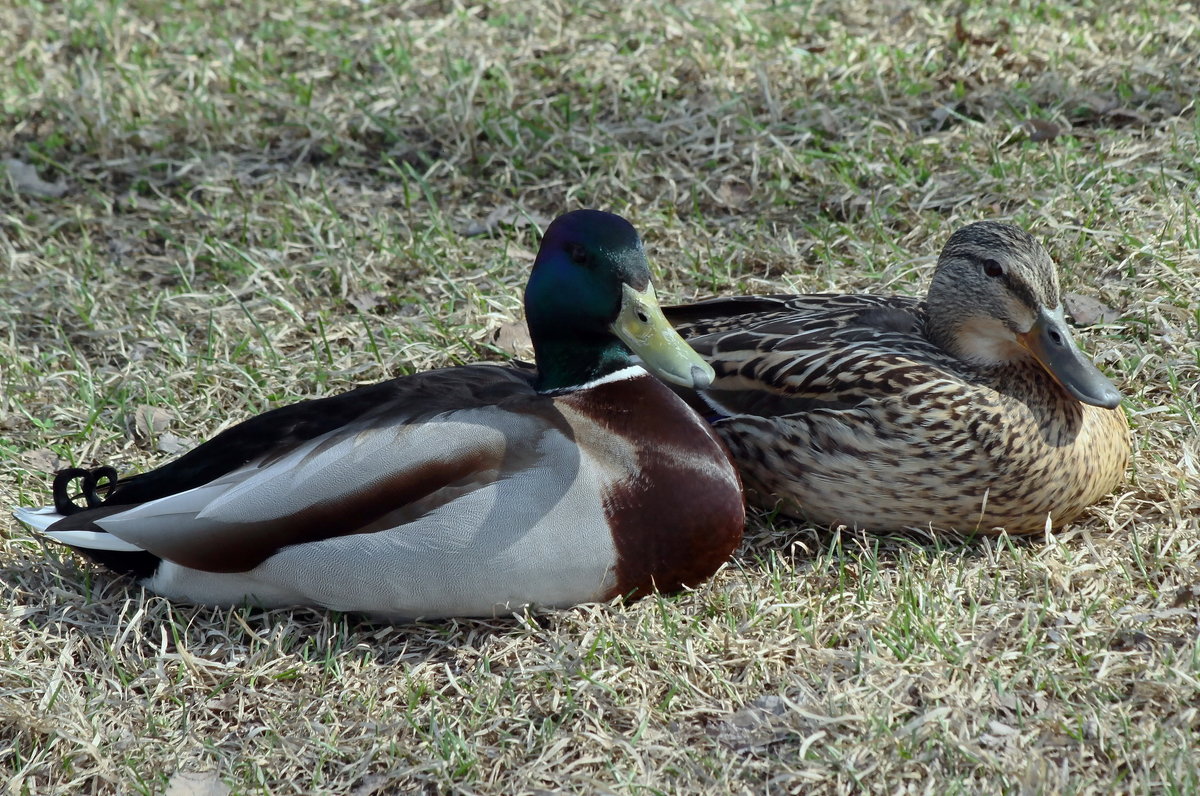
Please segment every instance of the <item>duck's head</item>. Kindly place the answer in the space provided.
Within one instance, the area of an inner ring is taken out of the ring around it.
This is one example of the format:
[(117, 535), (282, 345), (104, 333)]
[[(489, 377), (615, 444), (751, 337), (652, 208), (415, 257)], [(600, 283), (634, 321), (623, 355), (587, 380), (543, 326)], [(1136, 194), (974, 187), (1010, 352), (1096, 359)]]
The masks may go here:
[(664, 380), (682, 386), (699, 389), (709, 386), (715, 376), (710, 366), (675, 332), (660, 310), (650, 278), (650, 270), (640, 238), (630, 223), (619, 216), (595, 210), (579, 210), (559, 216), (546, 230), (525, 292), (525, 313), (539, 368), (537, 388), (542, 391), (577, 387), (632, 364), (631, 353), (638, 355), (645, 368)]
[(1084, 403), (1111, 409), (1117, 406), (1122, 397), (1115, 387), (1077, 347), (1066, 322), (1056, 270), (1047, 252), (1033, 237), (1019, 227), (993, 222), (979, 222), (954, 231), (942, 250), (927, 298), (930, 333), (937, 343), (957, 357), (982, 366), (993, 366), (1033, 358), (1070, 394)]

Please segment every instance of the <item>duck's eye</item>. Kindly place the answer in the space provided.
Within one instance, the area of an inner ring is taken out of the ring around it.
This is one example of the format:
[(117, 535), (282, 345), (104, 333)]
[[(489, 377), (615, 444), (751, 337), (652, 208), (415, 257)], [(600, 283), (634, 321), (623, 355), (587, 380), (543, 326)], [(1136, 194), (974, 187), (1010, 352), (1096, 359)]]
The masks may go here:
[(574, 264), (582, 266), (589, 266), (590, 260), (586, 247), (579, 243), (570, 243), (567, 248), (567, 252), (569, 257)]
[(985, 274), (990, 277), (998, 277), (1004, 274), (1004, 270), (1001, 264), (997, 261), (993, 259), (983, 259), (982, 262), (983, 269)]

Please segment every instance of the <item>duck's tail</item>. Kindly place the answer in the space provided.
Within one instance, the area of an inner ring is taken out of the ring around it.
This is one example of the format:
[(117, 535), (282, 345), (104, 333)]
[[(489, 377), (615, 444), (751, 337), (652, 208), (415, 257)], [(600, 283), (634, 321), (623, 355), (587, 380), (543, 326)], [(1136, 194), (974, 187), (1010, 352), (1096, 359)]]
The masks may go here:
[(98, 527), (86, 511), (64, 517), (53, 505), (38, 508), (16, 507), (13, 511), (15, 518), (48, 537), (71, 548), (114, 571), (133, 576), (139, 579), (153, 575), (161, 561), (160, 557), (115, 536)]
[(39, 532), (45, 533), (51, 525), (62, 519), (63, 515), (59, 514), (52, 505), (39, 508), (25, 507), (17, 507), (13, 508), (13, 514), (16, 519)]

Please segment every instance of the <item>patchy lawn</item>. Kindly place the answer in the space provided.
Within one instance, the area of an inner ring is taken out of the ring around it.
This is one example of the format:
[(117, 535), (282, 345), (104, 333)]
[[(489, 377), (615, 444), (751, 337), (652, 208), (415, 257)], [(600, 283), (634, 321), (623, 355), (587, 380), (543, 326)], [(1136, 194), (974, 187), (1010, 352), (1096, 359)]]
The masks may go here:
[(941, 244), (955, 227), (981, 218), (1028, 226), (1057, 258), (1065, 290), (1093, 301), (1075, 308), (1082, 344), (1123, 389), (1137, 452), (1128, 483), (1078, 522), (1034, 543), (862, 536), (754, 515), (738, 558), (697, 593), (503, 619), (392, 627), (313, 610), (223, 610), (168, 604), (54, 546), (0, 515), (0, 776), (11, 793), (430, 793), (513, 794), (1194, 792), (1200, 788), (1200, 433), (1200, 174), (1195, 97), (1200, 95), (1200, 14), (1188, 3), (1046, 3), (989, 6), (955, 3), (784, 3), (262, 2), (13, 2), (0, 7), (0, 425), (0, 505), (39, 504), (49, 497), (48, 471), (75, 462), (144, 470), (254, 412), (428, 367), (522, 354), (520, 297), (542, 225), (561, 211), (589, 205), (625, 213), (643, 233), (666, 301), (719, 293), (817, 290), (923, 292)]

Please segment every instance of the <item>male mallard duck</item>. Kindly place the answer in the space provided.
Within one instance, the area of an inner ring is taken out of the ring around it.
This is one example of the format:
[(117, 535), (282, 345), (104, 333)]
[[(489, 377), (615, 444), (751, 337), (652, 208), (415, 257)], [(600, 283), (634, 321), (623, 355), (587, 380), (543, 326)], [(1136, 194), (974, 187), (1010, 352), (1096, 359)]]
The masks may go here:
[[(526, 313), (540, 371), (536, 377), (505, 367), (478, 365), (435, 370), (275, 409), (226, 430), (180, 458), (149, 472), (117, 480), (111, 468), (63, 471), (55, 480), (53, 508), (17, 509), (18, 518), (105, 565), (135, 575), (146, 588), (165, 596), (198, 603), (280, 605), (308, 604), (398, 618), (492, 615), (526, 605), (561, 606), (698, 584), (726, 561), (743, 534), (744, 510), (739, 479), (720, 441), (690, 408), (647, 370), (679, 386), (704, 388), (713, 372), (670, 328), (658, 307), (641, 241), (627, 220), (599, 211), (577, 211), (560, 217), (546, 230), (525, 294)], [(88, 507), (76, 506), (67, 495), (67, 485), (81, 477)]]
[(717, 381), (699, 391), (755, 502), (822, 525), (845, 524), (866, 529), (937, 528), (963, 531), (1029, 533), (1068, 522), (1121, 481), (1130, 449), (1120, 394), (1075, 345), (1065, 320), (1055, 266), (1044, 248), (1023, 229), (985, 221), (958, 229), (944, 245), (926, 299), (864, 295), (763, 296), (717, 299), (665, 309), (666, 316), (715, 369)]

